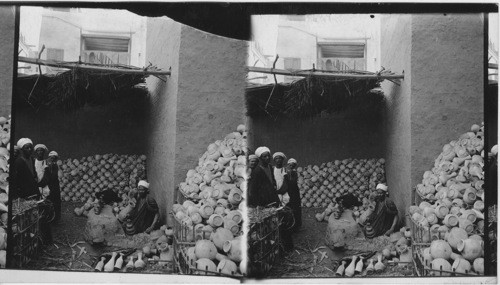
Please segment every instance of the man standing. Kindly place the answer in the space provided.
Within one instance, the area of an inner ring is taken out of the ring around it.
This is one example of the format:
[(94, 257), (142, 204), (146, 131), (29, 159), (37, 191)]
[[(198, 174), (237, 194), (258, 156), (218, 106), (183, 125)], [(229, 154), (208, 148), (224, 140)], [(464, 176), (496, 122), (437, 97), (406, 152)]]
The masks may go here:
[(250, 179), (248, 187), (249, 191), (248, 196), (248, 205), (254, 207), (260, 206), (263, 207), (278, 207), (280, 203), (276, 190), (276, 182), (273, 173), (273, 168), (270, 164), (271, 155), (270, 154), (270, 150), (266, 147), (258, 147), (255, 152), (260, 161), (259, 165), (251, 173), (252, 178)]
[(12, 177), (14, 189), (13, 193), (15, 198), (19, 197), (25, 199), (30, 198), (34, 198), (38, 199), (40, 196), (37, 183), (38, 182), (35, 167), (34, 161), (32, 157), (33, 151), (33, 145), (32, 141), (28, 138), (23, 138), (18, 141), (17, 145), (20, 150), (20, 154), (16, 159), (14, 163), (14, 169)]
[[(48, 150), (46, 146), (42, 144), (36, 144), (34, 148), (34, 157), (35, 155), (34, 163), (38, 181), (41, 181), (44, 176), (45, 169), (47, 166), (47, 162), (45, 159), (45, 155)], [(44, 187), (40, 187), (40, 191), (44, 197), (48, 195), (45, 194), (49, 192), (48, 190), (49, 190), (47, 186), (42, 186)]]
[(285, 174), (286, 176), (286, 170), (284, 166), (284, 162), (286, 158), (285, 154), (281, 152), (277, 152), (273, 154), (273, 159), (275, 163), (274, 172), (274, 176), (276, 183), (276, 187), (279, 195), (278, 195), (281, 202), (285, 204), (289, 201), (289, 197), (285, 189), (288, 185), (284, 184)]
[(289, 202), (287, 205), (292, 209), (294, 217), (295, 222), (293, 228), (294, 232), (300, 229), (302, 225), (301, 204), (301, 200), (300, 191), (298, 185), (298, 174), (296, 169), (297, 165), (297, 161), (291, 157), (287, 163), (287, 171), (285, 176), (286, 190), (289, 196)]
[(129, 213), (127, 215), (125, 219), (124, 230), (127, 235), (133, 235), (144, 232), (149, 233), (157, 227), (159, 218), (159, 210), (158, 205), (154, 198), (148, 195), (149, 191), (149, 183), (141, 179), (138, 184), (137, 201), (133, 210)]
[(59, 169), (57, 164), (58, 156), (57, 152), (51, 151), (48, 156), (48, 162), (46, 167), (44, 171), (44, 175), (39, 183), (39, 187), (48, 188), (49, 192), (47, 199), (51, 201), (54, 207), (55, 215), (54, 222), (60, 221), (61, 215), (61, 201), (60, 186), (58, 174)]

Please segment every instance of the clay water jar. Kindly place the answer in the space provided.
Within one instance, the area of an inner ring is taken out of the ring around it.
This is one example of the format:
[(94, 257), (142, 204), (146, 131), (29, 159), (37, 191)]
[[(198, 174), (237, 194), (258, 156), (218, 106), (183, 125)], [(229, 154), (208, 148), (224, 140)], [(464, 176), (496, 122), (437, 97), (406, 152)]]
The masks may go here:
[(143, 254), (144, 253), (140, 252), (138, 254), (138, 259), (139, 260), (135, 261), (134, 266), (136, 268), (140, 268), (140, 269), (145, 267), (146, 264), (145, 263), (142, 259)]
[(241, 238), (236, 238), (234, 239), (225, 241), (223, 245), (223, 250), (227, 255), (228, 258), (235, 262), (240, 262), (242, 261), (242, 257)]
[(449, 209), (446, 205), (442, 204), (439, 204), (434, 210), (435, 215), (440, 219), (444, 219), (445, 216), (449, 213)]
[(101, 259), (98, 263), (95, 268), (95, 271), (103, 271), (104, 264), (105, 258), (106, 257), (101, 257)]
[(477, 198), (476, 194), (476, 190), (473, 188), (467, 188), (464, 193), (463, 195), (463, 199), (465, 203), (469, 204), (473, 204), (476, 200)]
[(484, 275), (484, 259), (482, 258), (478, 258), (474, 260), (473, 265), (474, 271), (480, 275)]
[(114, 252), (113, 251), (111, 259), (108, 261), (104, 267), (104, 271), (107, 272), (112, 272), (114, 269), (115, 261), (117, 254), (118, 253)]
[(448, 214), (444, 217), (443, 221), (444, 225), (445, 225), (450, 228), (452, 228), (458, 225), (458, 217), (456, 215), (452, 214)]
[(224, 219), (224, 228), (229, 230), (234, 234), (232, 235), (237, 235), (240, 229), (238, 225), (234, 220), (230, 219)]
[(431, 241), (438, 239), (442, 239), (440, 237), (439, 229), (441, 225), (437, 224), (435, 224), (430, 227), (430, 229)]
[(457, 245), (457, 250), (461, 253), (464, 258), (470, 261), (473, 261), (481, 256), (483, 248), (483, 241), (481, 241), (476, 239), (472, 239), (466, 238), (468, 239), (460, 240)]
[(459, 220), (459, 227), (463, 229), (468, 233), (466, 234), (471, 234), (473, 232), (474, 228), (474, 227), (473, 223), (469, 220), (465, 218), (460, 217)]
[(468, 238), (468, 236), (467, 232), (463, 229), (458, 227), (455, 227), (451, 229), (449, 233), (446, 234), (446, 239), (448, 242), (448, 243), (453, 249), (458, 250), (457, 247), (457, 246), (460, 241)]
[(364, 257), (360, 256), (360, 260), (357, 263), (355, 268), (355, 272), (358, 273), (362, 273), (364, 263), (363, 265), (363, 258)]
[(134, 268), (134, 257), (131, 255), (129, 258), (129, 260), (127, 264), (126, 265), (126, 269), (130, 269)]
[(212, 214), (208, 220), (208, 224), (212, 226), (213, 228), (217, 228), (223, 225), (224, 221), (222, 216), (218, 214)]
[(343, 260), (341, 264), (338, 268), (335, 274), (337, 276), (341, 276), (343, 275), (345, 270), (345, 266), (346, 262), (344, 261)]
[(345, 270), (345, 275), (349, 277), (351, 277), (353, 276), (355, 272), (356, 260), (357, 256), (354, 255), (350, 264)]
[(368, 223), (365, 227), (365, 230), (366, 238), (373, 238), (373, 237), (375, 233), (373, 227), (369, 224)]
[(207, 204), (205, 204), (200, 207), (199, 212), (202, 218), (207, 219), (214, 213), (214, 208)]
[(462, 208), (458, 206), (452, 206), (450, 209), (449, 215), (450, 214), (459, 216), (457, 215), (461, 214), (461, 212)]
[(379, 272), (384, 270), (386, 266), (384, 264), (382, 261), (382, 255), (380, 254), (378, 254), (377, 259), (378, 257), (378, 261), (374, 266), (375, 271)]
[(474, 208), (475, 209), (479, 211), (483, 211), (484, 209), (484, 202), (480, 200), (476, 200), (478, 201), (475, 201), (473, 206)]
[(470, 272), (472, 268), (470, 262), (465, 259), (461, 258), (456, 258), (458, 259), (455, 259), (452, 265), (452, 270), (459, 273), (463, 273), (466, 274)]
[(437, 258), (432, 261), (430, 266), (433, 271), (431, 271), (430, 275), (435, 276), (451, 276), (451, 273), (448, 273), (452, 270), (451, 265), (448, 261), (442, 258)]
[(116, 261), (114, 268), (118, 270), (120, 270), (122, 268), (123, 262), (123, 254), (120, 253), (120, 256)]
[(242, 198), (242, 194), (240, 190), (236, 189), (232, 189), (229, 194), (228, 197), (228, 201), (232, 204), (237, 204), (241, 202)]
[(472, 222), (470, 223), (475, 223), (477, 219), (476, 213), (472, 210), (469, 210), (461, 209), (461, 216), (459, 217), (462, 217), (470, 221)]
[(407, 238), (411, 238), (412, 234), (412, 232), (410, 228), (408, 227), (406, 227), (404, 231), (404, 236)]
[(427, 215), (427, 220), (429, 224), (429, 225), (433, 225), (438, 223), (438, 216), (437, 218), (436, 214), (433, 213), (428, 216)]
[(366, 269), (368, 274), (369, 274), (373, 273), (374, 269), (374, 263), (373, 265), (374, 260), (373, 259), (369, 259), (369, 261)]
[(423, 250), (422, 255), (424, 260), (424, 264), (425, 266), (429, 266), (433, 259), (431, 254), (430, 253), (430, 247), (428, 247)]

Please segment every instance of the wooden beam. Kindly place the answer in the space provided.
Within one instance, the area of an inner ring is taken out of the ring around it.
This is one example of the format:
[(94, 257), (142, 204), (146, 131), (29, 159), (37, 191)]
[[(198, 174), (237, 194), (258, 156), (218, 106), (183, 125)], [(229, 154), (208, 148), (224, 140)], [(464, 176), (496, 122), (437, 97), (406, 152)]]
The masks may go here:
[(493, 69), (498, 69), (498, 64), (493, 63), (489, 63), (488, 66), (488, 68)]
[(386, 72), (379, 75), (375, 73), (357, 74), (339, 73), (320, 71), (301, 71), (293, 72), (288, 70), (276, 69), (257, 67), (253, 67), (247, 66), (247, 72), (255, 72), (262, 73), (283, 75), (290, 76), (298, 76), (302, 77), (313, 76), (323, 77), (353, 79), (404, 79), (404, 75), (391, 74)]
[(160, 76), (163, 75), (171, 75), (171, 71), (146, 70), (141, 69), (137, 68), (133, 69), (120, 68), (107, 66), (102, 66), (81, 64), (77, 63), (65, 62), (58, 62), (49, 60), (45, 60), (30, 58), (19, 56), (18, 61), (26, 63), (33, 64), (48, 66), (53, 67), (70, 69), (77, 68), (87, 70), (97, 71), (118, 73), (125, 74), (150, 75)]

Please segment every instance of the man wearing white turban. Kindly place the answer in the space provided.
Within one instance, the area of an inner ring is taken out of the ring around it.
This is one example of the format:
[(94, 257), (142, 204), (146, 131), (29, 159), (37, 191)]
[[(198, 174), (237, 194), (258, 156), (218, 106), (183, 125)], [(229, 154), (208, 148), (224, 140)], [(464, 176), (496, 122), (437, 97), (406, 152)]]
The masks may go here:
[(265, 207), (278, 207), (280, 203), (276, 190), (276, 182), (273, 173), (273, 168), (270, 164), (271, 157), (269, 148), (265, 147), (260, 147), (256, 149), (255, 154), (259, 157), (260, 163), (251, 173), (252, 178), (248, 182), (248, 205), (254, 207), (260, 206)]
[(365, 225), (370, 225), (373, 229), (373, 233), (369, 233), (365, 231), (365, 235), (369, 238), (378, 237), (376, 236), (384, 235), (388, 236), (395, 231), (399, 221), (398, 210), (394, 202), (388, 198), (388, 189), (387, 185), (381, 183), (376, 186), (375, 201), (375, 209), (370, 216), (368, 216), (367, 220)]
[[(281, 152), (277, 152), (272, 155), (275, 164), (274, 171), (273, 170), (274, 177), (276, 181), (277, 190), (279, 195), (279, 198), (281, 202), (286, 204), (289, 200), (289, 196), (285, 189), (286, 185), (284, 187), (284, 179), (286, 172), (286, 170), (284, 166), (284, 162), (286, 158), (285, 154)], [(279, 193), (280, 191), (281, 189), (284, 194)]]
[(136, 200), (136, 205), (127, 215), (123, 226), (124, 230), (127, 235), (132, 235), (144, 232), (149, 233), (157, 228), (159, 219), (159, 208), (157, 203), (152, 196), (148, 195), (149, 191), (149, 184), (146, 180), (141, 180), (138, 184)]
[[(45, 155), (48, 151), (47, 147), (45, 145), (41, 144), (37, 144), (34, 148), (34, 153), (35, 159), (34, 161), (36, 174), (37, 172), (38, 181), (41, 181), (44, 175), (45, 168), (47, 167), (47, 162), (45, 159)], [(40, 190), (43, 196), (48, 196), (42, 193), (48, 193), (49, 191), (48, 187), (46, 185), (45, 187), (41, 187), (41, 189)]]
[(55, 216), (54, 218), (54, 222), (58, 222), (61, 217), (61, 203), (60, 184), (58, 174), (59, 169), (57, 163), (58, 159), (58, 155), (56, 151), (51, 151), (48, 156), (47, 165), (44, 171), (43, 176), (39, 183), (38, 182), (39, 187), (47, 188), (49, 193), (47, 199), (51, 201), (54, 207)]
[(291, 208), (293, 212), (295, 222), (292, 230), (296, 231), (300, 229), (302, 224), (301, 205), (301, 200), (300, 191), (298, 185), (298, 174), (296, 169), (297, 165), (297, 161), (292, 158), (288, 160), (286, 168), (286, 172), (284, 176), (284, 185), (283, 190), (278, 190), (278, 194), (285, 194), (285, 193), (289, 195), (289, 201), (286, 205)]
[(27, 138), (23, 138), (18, 141), (17, 145), (20, 149), (20, 153), (14, 162), (13, 172), (11, 176), (12, 180), (13, 189), (12, 194), (14, 198), (19, 197), (25, 199), (29, 198), (33, 198), (37, 199), (40, 197), (40, 193), (38, 189), (38, 178), (35, 169), (34, 160), (32, 156), (33, 152), (33, 145), (31, 140)]

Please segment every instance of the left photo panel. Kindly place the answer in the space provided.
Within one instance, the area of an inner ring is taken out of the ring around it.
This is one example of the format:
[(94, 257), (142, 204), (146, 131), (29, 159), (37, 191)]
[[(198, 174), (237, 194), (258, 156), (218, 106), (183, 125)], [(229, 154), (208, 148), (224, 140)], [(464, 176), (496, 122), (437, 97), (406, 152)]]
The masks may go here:
[[(246, 274), (245, 203), (247, 153), (244, 97), (245, 87), (245, 64), (248, 42), (220, 36), (199, 30), (166, 17), (146, 17), (122, 9), (107, 9), (22, 6), (18, 10), (18, 42), (15, 46), (16, 10), (12, 7), (0, 7), (2, 25), (1, 38), (0, 60), (5, 61), (1, 74), (0, 122), (2, 126), (0, 156), (0, 203), (1, 220), (0, 249), (2, 266), (10, 269), (158, 274), (207, 275), (236, 281)], [(12, 144), (10, 148), (10, 129), (11, 99), (14, 106)], [(11, 205), (9, 217), (6, 205)]]
[(3, 29), (0, 29), (0, 63), (3, 67), (0, 71), (0, 164), (0, 268), (5, 268), (7, 264), (7, 259), (8, 253), (7, 249), (8, 241), (12, 237), (9, 231), (9, 211), (11, 202), (9, 199), (9, 166), (13, 160), (10, 156), (11, 121), (12, 105), (13, 79), (15, 67), (16, 33), (16, 13), (18, 14), (17, 8), (13, 6), (0, 6), (0, 25)]

